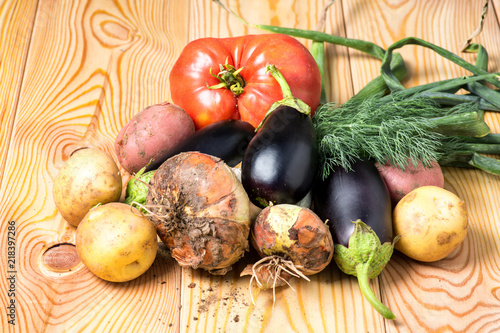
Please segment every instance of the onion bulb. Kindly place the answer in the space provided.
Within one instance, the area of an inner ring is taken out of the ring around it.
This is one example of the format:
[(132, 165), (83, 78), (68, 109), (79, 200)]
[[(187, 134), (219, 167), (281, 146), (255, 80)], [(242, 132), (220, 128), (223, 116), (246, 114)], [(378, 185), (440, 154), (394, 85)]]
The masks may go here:
[(248, 248), (248, 240), (250, 225), (249, 199), (243, 187), (231, 169), (219, 158), (197, 152), (185, 152), (174, 156), (165, 161), (157, 170), (150, 181), (145, 208), (149, 211), (149, 217), (155, 223), (159, 237), (170, 250), (172, 255), (181, 266), (195, 269), (202, 268), (214, 274), (222, 275), (231, 269), (231, 265), (240, 259)]
[(251, 241), (253, 246), (262, 258), (253, 265), (248, 266), (240, 275), (252, 275), (250, 285), (255, 280), (258, 287), (262, 289), (276, 288), (280, 286), (289, 285), (288, 280), (292, 277), (301, 277), (308, 280), (307, 276), (320, 272), (331, 262), (334, 250), (334, 243), (328, 227), (311, 209), (291, 204), (279, 204), (264, 208), (253, 224), (251, 230)]

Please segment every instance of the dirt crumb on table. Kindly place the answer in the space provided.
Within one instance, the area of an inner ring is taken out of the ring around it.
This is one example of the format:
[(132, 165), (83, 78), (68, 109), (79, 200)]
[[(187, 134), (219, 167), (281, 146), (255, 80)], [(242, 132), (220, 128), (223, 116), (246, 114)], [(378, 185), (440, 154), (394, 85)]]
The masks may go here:
[(246, 296), (240, 288), (236, 288), (232, 290), (228, 293), (219, 297), (217, 293), (213, 293), (215, 289), (211, 287), (202, 291), (206, 291), (211, 292), (205, 297), (200, 299), (198, 303), (198, 313), (203, 313), (209, 311), (212, 306), (221, 301), (223, 306), (227, 306), (231, 303), (237, 305), (241, 305), (245, 307), (249, 306), (249, 302), (247, 301)]

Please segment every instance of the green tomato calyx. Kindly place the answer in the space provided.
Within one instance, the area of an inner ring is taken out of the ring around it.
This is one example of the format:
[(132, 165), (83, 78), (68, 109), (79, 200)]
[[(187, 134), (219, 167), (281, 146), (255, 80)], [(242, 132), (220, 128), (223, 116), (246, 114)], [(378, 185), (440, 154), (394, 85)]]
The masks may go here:
[(236, 96), (240, 95), (244, 90), (246, 83), (242, 76), (240, 74), (244, 67), (237, 69), (232, 65), (228, 63), (227, 57), (225, 64), (219, 64), (219, 74), (213, 74), (210, 68), (210, 74), (214, 77), (220, 81), (220, 83), (212, 86), (206, 86), (210, 89), (219, 89), (224, 88), (228, 89)]

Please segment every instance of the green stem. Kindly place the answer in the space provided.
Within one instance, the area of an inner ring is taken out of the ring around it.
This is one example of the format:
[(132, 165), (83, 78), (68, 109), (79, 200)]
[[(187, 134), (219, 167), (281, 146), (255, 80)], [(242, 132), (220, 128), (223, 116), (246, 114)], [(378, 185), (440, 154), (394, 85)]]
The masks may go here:
[[(388, 87), (383, 77), (380, 75), (368, 83), (350, 99), (351, 103), (354, 100), (361, 102), (367, 99), (377, 95), (383, 95), (388, 91)], [(404, 78), (407, 74), (407, 70), (402, 57), (399, 53), (395, 53), (393, 58), (391, 62), (391, 70), (397, 79), (400, 80)]]
[(495, 159), (490, 157), (484, 156), (474, 152), (458, 152), (457, 154), (451, 155), (444, 157), (438, 161), (441, 166), (450, 167), (471, 168), (475, 168), (494, 175), (500, 176), (500, 160)]
[(307, 39), (319, 42), (325, 42), (337, 45), (345, 46), (362, 52), (372, 56), (380, 60), (383, 60), (385, 54), (385, 50), (379, 46), (371, 42), (333, 35), (326, 33), (312, 30), (308, 30), (292, 28), (280, 27), (269, 25), (252, 25), (252, 27), (271, 32), (285, 34), (295, 37)]
[(490, 133), (485, 136), (481, 137), (467, 137), (469, 136), (459, 137), (459, 138), (461, 142), (471, 143), (484, 144), (500, 144), (500, 133)]
[(480, 137), (484, 136), (490, 133), (490, 128), (484, 121), (478, 112), (467, 112), (463, 113), (453, 114), (429, 119), (429, 123), (431, 127), (427, 128), (431, 131), (443, 134), (450, 136), (457, 135)]
[(325, 104), (327, 101), (325, 87), (325, 80), (324, 76), (325, 68), (325, 56), (324, 43), (320, 42), (313, 41), (311, 47), (311, 53), (317, 64), (320, 71), (321, 79), (321, 89), (320, 104)]
[[(486, 71), (488, 70), (488, 60), (489, 56), (486, 50), (482, 45), (478, 43), (468, 44), (463, 51), (464, 52), (477, 53), (476, 62), (476, 67)], [(481, 86), (483, 82), (474, 82), (467, 85), (469, 91), (473, 93), (476, 90), (481, 90), (481, 88), (476, 86)], [(485, 106), (484, 110), (498, 111), (494, 105), (495, 103), (492, 104), (488, 102), (485, 103), (481, 101), (480, 104)], [(488, 96), (486, 99), (481, 99), (488, 101)], [(488, 106), (488, 104), (492, 106)]]
[(395, 316), (390, 309), (385, 306), (376, 296), (370, 286), (370, 280), (368, 271), (369, 267), (369, 264), (358, 264), (356, 267), (356, 274), (358, 281), (359, 286), (362, 293), (367, 300), (384, 318), (389, 319), (395, 319)]
[(462, 52), (477, 53), (476, 63), (476, 67), (480, 68), (486, 71), (487, 71), (488, 65), (488, 54), (486, 50), (481, 44), (477, 43), (472, 43), (474, 44), (469, 44)]
[(271, 74), (278, 83), (279, 84), (283, 94), (283, 99), (279, 101), (273, 103), (261, 122), (257, 127), (255, 131), (259, 130), (265, 122), (270, 114), (277, 108), (281, 106), (287, 106), (293, 108), (299, 112), (309, 116), (311, 113), (311, 108), (306, 103), (299, 99), (294, 97), (288, 84), (281, 72), (277, 69), (275, 65), (266, 65), (266, 71)]
[(493, 105), (497, 108), (500, 108), (500, 92), (492, 89), (488, 87), (487, 86), (477, 82), (468, 83), (467, 90), (476, 95), (482, 98)]
[(430, 98), (441, 105), (448, 106), (454, 106), (463, 103), (477, 103), (479, 109), (487, 111), (494, 111), (499, 112), (500, 108), (496, 107), (482, 98), (478, 96), (472, 94), (464, 95), (452, 93), (444, 92), (434, 92), (423, 92), (418, 95), (418, 97)]
[[(497, 78), (499, 74), (486, 74), (484, 75), (474, 76), (449, 79), (424, 84), (408, 88), (400, 92), (406, 96), (411, 97), (415, 96), (418, 97), (420, 93), (439, 92), (443, 92), (454, 91), (459, 89), (465, 86), (469, 83), (484, 80)], [(378, 101), (383, 102), (388, 102), (393, 99), (393, 95), (386, 95)]]
[(279, 84), (283, 94), (283, 99), (289, 98), (293, 98), (293, 95), (289, 86), (281, 72), (273, 65), (267, 65), (266, 70), (266, 72), (270, 73), (275, 79), (278, 83)]
[(496, 154), (496, 155), (500, 154), (500, 144), (491, 144), (471, 143), (464, 143), (464, 146), (463, 144), (464, 149), (468, 149), (473, 152), (480, 154)]
[(474, 153), (471, 160), (469, 162), (470, 165), (476, 168), (491, 174), (498, 175), (500, 175), (500, 161), (496, 159), (489, 157), (483, 156), (476, 153)]
[[(401, 83), (397, 79), (390, 70), (390, 65), (393, 51), (407, 45), (419, 45), (431, 49), (440, 55), (476, 75), (488, 74), (487, 71), (472, 64), (471, 64), (455, 54), (443, 48), (431, 43), (415, 37), (406, 37), (394, 43), (386, 50), (384, 58), (382, 62), (381, 71), (384, 78), (391, 91), (397, 91), (405, 89)], [(500, 81), (493, 79), (488, 79), (486, 80), (495, 86), (500, 88)]]
[(219, 69), (220, 70), (218, 74), (213, 74), (210, 68), (210, 73), (214, 78), (218, 79), (220, 83), (216, 85), (210, 86), (206, 85), (208, 89), (220, 89), (225, 88), (230, 90), (236, 96), (240, 95), (244, 90), (246, 84), (240, 73), (244, 69), (242, 68), (237, 69), (233, 66), (228, 64), (226, 58), (226, 62), (224, 65), (220, 64)]
[(477, 52), (476, 65), (479, 69), (480, 68), (485, 71), (488, 71), (488, 63), (489, 57), (487, 52), (485, 48), (480, 44), (475, 44), (473, 45), (478, 45), (477, 48)]

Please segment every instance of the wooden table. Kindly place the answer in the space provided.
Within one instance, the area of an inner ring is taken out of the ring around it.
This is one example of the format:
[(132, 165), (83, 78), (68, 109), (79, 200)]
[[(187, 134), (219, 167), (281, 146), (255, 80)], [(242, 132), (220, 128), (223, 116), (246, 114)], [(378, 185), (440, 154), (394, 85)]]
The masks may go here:
[[(343, 274), (333, 265), (321, 273), (311, 277), (311, 282), (293, 280), (291, 288), (278, 290), (274, 308), (270, 291), (255, 292), (256, 304), (251, 303), (248, 287), (249, 277), (239, 278), (244, 261), (224, 277), (211, 276), (205, 272), (181, 269), (162, 247), (152, 268), (138, 279), (122, 284), (105, 282), (94, 276), (75, 257), (73, 247), (75, 229), (67, 224), (56, 210), (52, 196), (53, 180), (73, 148), (85, 142), (113, 154), (114, 137), (132, 116), (148, 105), (169, 100), (168, 72), (185, 44), (194, 39), (207, 36), (221, 37), (263, 32), (246, 27), (210, 0), (152, 1), (103, 0), (97, 1), (5, 0), (0, 2), (0, 79), (1, 83), (0, 150), (0, 243), (1, 247), (0, 294), (2, 332), (369, 332), (451, 332), (499, 331), (500, 327), (500, 178), (473, 170), (448, 168), (444, 170), (446, 187), (466, 201), (470, 215), (470, 231), (462, 245), (447, 258), (432, 264), (418, 263), (396, 252), (383, 274), (371, 283), (377, 294), (398, 317), (393, 321), (384, 320), (362, 297), (355, 279)], [(462, 44), (478, 26), (484, 0), (346, 1), (337, 0), (328, 12), (325, 32), (371, 41), (385, 47), (406, 36), (416, 36), (441, 46), (474, 63), (476, 55), (461, 53)], [(328, 0), (224, 0), (226, 4), (250, 22), (315, 30), (319, 15)], [(327, 45), (327, 100), (344, 102), (379, 73), (380, 61), (344, 47)], [(404, 84), (409, 86), (470, 74), (425, 47), (406, 46), (401, 51), (409, 72)], [(482, 43), (490, 53), (489, 72), (500, 72), (500, 0), (492, 0), (482, 34), (472, 41)], [(494, 132), (500, 132), (500, 115), (487, 112), (486, 119)]]

